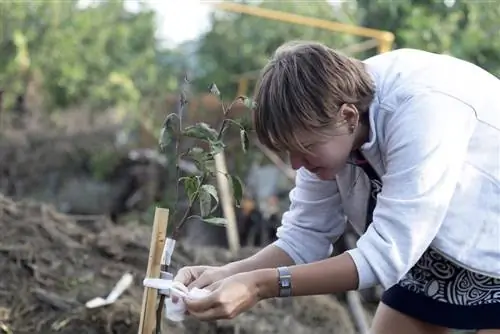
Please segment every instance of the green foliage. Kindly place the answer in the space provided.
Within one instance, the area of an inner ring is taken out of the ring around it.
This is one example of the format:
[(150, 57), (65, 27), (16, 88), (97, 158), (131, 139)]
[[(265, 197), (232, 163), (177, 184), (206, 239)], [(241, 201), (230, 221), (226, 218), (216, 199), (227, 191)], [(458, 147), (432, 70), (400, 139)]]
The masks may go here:
[[(177, 159), (186, 158), (194, 161), (199, 170), (199, 175), (178, 177), (178, 183), (183, 184), (184, 190), (189, 201), (189, 207), (173, 233), (173, 239), (177, 236), (181, 227), (191, 218), (198, 217), (205, 222), (218, 225), (226, 225), (226, 219), (212, 216), (219, 205), (219, 197), (216, 187), (209, 183), (219, 173), (224, 172), (215, 169), (215, 156), (223, 151), (225, 147), (224, 140), (224, 134), (231, 125), (239, 127), (242, 151), (247, 152), (249, 144), (248, 129), (248, 124), (229, 118), (224, 118), (219, 129), (215, 129), (205, 122), (199, 122), (183, 127), (182, 122), (183, 110), (188, 103), (183, 92), (181, 94), (178, 112), (167, 115), (160, 133), (159, 144), (162, 151), (166, 152), (170, 145), (175, 145)], [(243, 183), (238, 176), (224, 173), (230, 183), (235, 204), (239, 206), (243, 196)], [(229, 115), (233, 106), (239, 103), (251, 108), (255, 107), (255, 103), (247, 97), (240, 96), (227, 107), (222, 102), (222, 112), (224, 116)], [(179, 152), (180, 143), (183, 138), (193, 138), (206, 145), (206, 149), (199, 146), (192, 146), (185, 152)], [(209, 88), (210, 93), (221, 98), (221, 93), (213, 82)], [(195, 204), (199, 205), (199, 216), (193, 214)], [(185, 84), (189, 83), (185, 78)]]
[(243, 196), (243, 183), (239, 177), (235, 175), (231, 175), (230, 177), (231, 177), (230, 181), (232, 185), (233, 193), (237, 206), (239, 206), (241, 202), (241, 200)]
[(162, 93), (169, 89), (175, 88), (172, 83), (180, 65), (179, 61), (172, 63), (173, 51), (160, 49), (155, 38), (156, 26), (155, 12), (145, 7), (136, 12), (130, 12), (125, 9), (125, 0), (107, 0), (96, 2), (91, 6), (82, 8), (77, 0), (53, 1), (0, 1), (0, 44), (2, 52), (0, 56), (0, 87), (6, 90), (6, 107), (10, 108), (16, 95), (25, 94), (29, 84), (36, 78), (38, 93), (43, 95), (47, 110), (58, 110), (77, 105), (85, 104), (98, 109), (119, 105), (127, 106), (133, 111), (142, 98)]
[[(336, 48), (342, 48), (360, 40), (355, 36), (338, 33), (326, 30), (253, 16), (245, 14), (215, 11), (211, 18), (212, 28), (199, 39), (197, 55), (199, 65), (193, 69), (201, 87), (205, 87), (214, 81), (219, 83), (219, 89), (227, 95), (233, 96), (237, 95), (234, 77), (243, 73), (257, 70), (266, 64), (270, 56), (279, 45), (287, 41), (295, 39), (310, 40), (317, 40)], [(350, 18), (350, 13), (354, 10), (346, 3), (336, 3), (335, 8), (326, 0), (305, 2), (298, 1), (270, 1), (246, 2), (246, 4), (263, 8), (306, 16), (352, 24), (356, 22)]]
[[(496, 30), (500, 9), (497, 2), (471, 1), (456, 0), (453, 4), (446, 5), (446, 1), (419, 1), (405, 0), (384, 2), (368, 0), (356, 0), (358, 23), (367, 27), (392, 31), (396, 37), (394, 48), (416, 48), (438, 53), (449, 54), (470, 61), (497, 75), (500, 75), (500, 42), (496, 36)], [(371, 51), (364, 56), (373, 55)]]

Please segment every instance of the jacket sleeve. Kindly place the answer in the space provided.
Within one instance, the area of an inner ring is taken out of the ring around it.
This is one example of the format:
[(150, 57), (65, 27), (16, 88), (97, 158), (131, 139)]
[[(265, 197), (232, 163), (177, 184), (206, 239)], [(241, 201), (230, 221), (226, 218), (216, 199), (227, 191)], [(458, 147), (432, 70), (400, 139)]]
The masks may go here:
[(346, 223), (341, 207), (341, 200), (336, 181), (326, 181), (322, 180), (302, 167), (297, 172), (295, 187), (290, 191), (290, 209), (283, 214), (282, 222), (277, 231), (278, 240), (274, 244), (282, 249), (298, 264), (308, 263), (327, 258), (333, 250), (332, 244), (344, 231)]
[(471, 107), (457, 99), (443, 94), (433, 93), (410, 99), (387, 116), (385, 135), (381, 144), (386, 165), (386, 174), (382, 176), (383, 188), (379, 194), (371, 225), (358, 241), (356, 248), (348, 251), (357, 266), (360, 290), (380, 283), (386, 289), (397, 283), (417, 262), (436, 236), (445, 217), (466, 158), (468, 145), (476, 124), (475, 112)]

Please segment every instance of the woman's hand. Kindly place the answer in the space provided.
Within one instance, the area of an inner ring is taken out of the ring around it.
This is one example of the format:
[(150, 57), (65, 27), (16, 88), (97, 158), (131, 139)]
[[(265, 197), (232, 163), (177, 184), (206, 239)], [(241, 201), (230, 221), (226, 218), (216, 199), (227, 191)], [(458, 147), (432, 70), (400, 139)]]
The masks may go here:
[(248, 310), (261, 300), (271, 296), (267, 290), (269, 290), (268, 285), (274, 282), (277, 290), (277, 273), (273, 270), (258, 270), (237, 274), (214, 283), (206, 288), (212, 292), (206, 297), (197, 300), (185, 299), (185, 303), (189, 314), (200, 320), (208, 320), (231, 319)]
[(180, 269), (177, 274), (174, 278), (174, 280), (183, 284), (190, 289), (196, 287), (201, 289), (206, 287), (231, 275), (231, 272), (224, 267), (208, 266), (188, 266)]

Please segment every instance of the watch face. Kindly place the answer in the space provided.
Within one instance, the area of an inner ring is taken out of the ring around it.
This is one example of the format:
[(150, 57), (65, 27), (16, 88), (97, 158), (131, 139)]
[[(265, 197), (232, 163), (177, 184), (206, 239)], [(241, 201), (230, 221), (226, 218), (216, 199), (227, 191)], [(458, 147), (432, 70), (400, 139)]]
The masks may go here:
[(287, 288), (290, 287), (290, 281), (288, 279), (284, 279), (282, 282), (282, 286)]

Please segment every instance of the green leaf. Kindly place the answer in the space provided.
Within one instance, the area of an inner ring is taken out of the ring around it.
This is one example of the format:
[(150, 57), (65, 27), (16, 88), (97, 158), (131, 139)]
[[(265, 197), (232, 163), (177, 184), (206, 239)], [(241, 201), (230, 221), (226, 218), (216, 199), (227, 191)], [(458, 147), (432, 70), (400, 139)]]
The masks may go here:
[(205, 160), (203, 165), (200, 169), (213, 175), (215, 175), (216, 171), (216, 168), (215, 161), (213, 158), (209, 159), (207, 157), (207, 160)]
[(186, 154), (188, 156), (194, 159), (196, 163), (197, 162), (203, 162), (206, 158), (207, 155), (203, 149), (199, 147), (191, 147)]
[(240, 129), (240, 138), (243, 152), (247, 153), (249, 146), (249, 138), (247, 133), (246, 130), (242, 129)]
[(204, 153), (204, 149), (199, 147), (194, 146), (196, 147), (191, 147), (189, 151), (194, 154), (200, 154)]
[[(206, 217), (210, 215), (217, 207), (219, 203), (219, 200), (216, 188), (212, 185), (208, 184), (205, 184), (200, 187), (199, 197), (201, 216)], [(216, 205), (212, 207), (212, 197), (216, 200)]]
[(196, 147), (191, 147), (186, 154), (187, 156), (191, 157), (199, 170), (205, 173), (214, 174), (216, 170), (215, 167), (215, 162), (213, 157), (213, 153), (209, 152), (205, 152), (202, 148)]
[(183, 132), (183, 135), (190, 137), (199, 139), (204, 140), (210, 142), (216, 141), (218, 136), (218, 132), (207, 124), (203, 122), (201, 122), (190, 126), (186, 127)]
[(253, 110), (257, 107), (256, 103), (251, 99), (247, 97), (242, 97), (242, 101), (245, 106), (250, 109)]
[(241, 203), (241, 201), (243, 197), (243, 183), (239, 177), (235, 175), (229, 175), (230, 177), (230, 181), (232, 185), (233, 191), (233, 195), (235, 203), (236, 206), (239, 207)]
[(216, 205), (212, 208), (210, 213), (214, 211), (217, 207), (219, 204), (219, 199), (217, 190), (215, 187), (215, 186), (208, 184), (204, 184), (201, 188), (202, 191), (207, 193), (216, 200)]
[(190, 202), (192, 204), (197, 194), (199, 184), (199, 180), (197, 176), (189, 176), (187, 177), (183, 177), (179, 179), (179, 182), (183, 182), (184, 184), (185, 191), (187, 195)]
[(210, 144), (211, 149), (210, 153), (213, 155), (223, 152), (226, 145), (221, 141), (217, 140), (215, 141), (211, 141)]
[(222, 226), (226, 226), (227, 224), (227, 220), (224, 218), (214, 217), (210, 217), (212, 218), (204, 218), (203, 221), (212, 224)]

